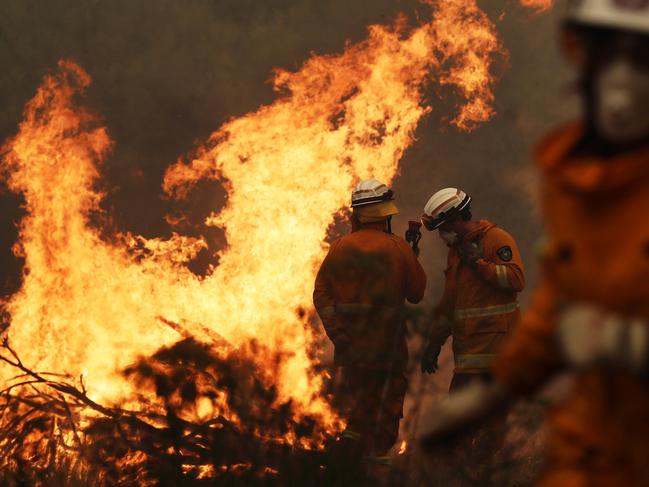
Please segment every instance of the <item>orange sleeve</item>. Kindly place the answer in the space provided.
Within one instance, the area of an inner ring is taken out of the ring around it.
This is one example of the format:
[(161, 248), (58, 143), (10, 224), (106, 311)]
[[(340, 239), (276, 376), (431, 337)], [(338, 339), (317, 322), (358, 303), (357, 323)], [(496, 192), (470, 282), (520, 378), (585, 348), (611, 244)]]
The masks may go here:
[(332, 259), (332, 255), (335, 253), (337, 242), (334, 242), (331, 246), (327, 255), (321, 265), (316, 277), (313, 295), (313, 302), (316, 310), (323, 324), (325, 331), (332, 342), (336, 342), (338, 338), (345, 334), (342, 326), (336, 315), (335, 302), (329, 277), (329, 267)]
[(515, 241), (510, 234), (499, 228), (494, 228), (486, 234), (483, 240), (483, 257), (476, 262), (476, 269), (483, 279), (500, 288), (516, 292), (520, 292), (524, 289), (525, 283), (524, 269), (519, 250)]
[(415, 304), (420, 302), (424, 297), (427, 281), (427, 277), (415, 253), (405, 240), (399, 240), (398, 246), (404, 258), (406, 271), (405, 280), (405, 296), (408, 302)]
[(531, 306), (524, 315), (521, 324), (515, 328), (499, 352), (492, 365), (492, 371), (495, 377), (513, 392), (520, 394), (532, 393), (539, 388), (553, 375), (558, 372), (562, 365), (561, 355), (556, 340), (556, 311), (557, 301), (548, 285), (541, 285), (534, 293)]

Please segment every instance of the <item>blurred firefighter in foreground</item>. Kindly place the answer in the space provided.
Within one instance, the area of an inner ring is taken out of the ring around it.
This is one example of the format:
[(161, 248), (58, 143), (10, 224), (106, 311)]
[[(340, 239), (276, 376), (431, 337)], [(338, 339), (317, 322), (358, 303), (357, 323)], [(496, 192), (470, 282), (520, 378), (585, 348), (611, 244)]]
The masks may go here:
[[(446, 188), (435, 193), (426, 204), (422, 221), (429, 231), (439, 229), (439, 235), (449, 248), (445, 288), (442, 298), (435, 311), (435, 319), (430, 332), (428, 345), (422, 357), (422, 372), (432, 373), (437, 370), (440, 351), (448, 337), (452, 335), (455, 367), (449, 392), (454, 393), (475, 382), (485, 382), (489, 380), (491, 364), (509, 333), (521, 321), (517, 294), (524, 289), (524, 270), (517, 244), (511, 235), (491, 222), (484, 220), (473, 220), (470, 207), (471, 197), (457, 188)], [(495, 453), (500, 449), (504, 440), (506, 409), (487, 428), (483, 428), (472, 440), (470, 447), (470, 468), (476, 479), (484, 482)]]
[(575, 384), (571, 394), (549, 413), (548, 460), (539, 486), (649, 486), (649, 218), (649, 0), (588, 0), (570, 3), (564, 30), (564, 46), (569, 57), (578, 64), (585, 111), (583, 120), (555, 131), (540, 146), (536, 157), (542, 176), (541, 198), (547, 233), (541, 256), (542, 277), (528, 312), (493, 364), (494, 383), (470, 388), (424, 417), (424, 446), (481, 419), (518, 395), (535, 392), (557, 372), (569, 369), (575, 372)]
[(391, 233), (391, 217), (399, 213), (391, 192), (386, 185), (374, 180), (360, 182), (352, 194), (352, 233), (333, 242), (316, 278), (314, 294), (314, 303), (328, 336), (335, 346), (335, 365), (343, 369), (343, 394), (348, 423), (341, 440), (379, 462), (396, 441), (407, 385), (405, 372), (408, 358), (405, 336), (404, 309), (405, 300), (415, 304), (423, 299), (426, 282), (426, 276), (413, 250), (405, 240)]

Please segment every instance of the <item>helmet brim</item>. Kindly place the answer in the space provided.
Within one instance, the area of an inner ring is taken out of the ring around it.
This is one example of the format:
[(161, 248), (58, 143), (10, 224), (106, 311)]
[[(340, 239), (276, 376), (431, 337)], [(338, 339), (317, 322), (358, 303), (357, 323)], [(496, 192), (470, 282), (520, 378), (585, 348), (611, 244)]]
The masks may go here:
[(354, 208), (354, 213), (361, 223), (367, 223), (380, 221), (394, 215), (399, 214), (399, 210), (393, 200), (383, 201), (383, 202), (366, 205)]
[(359, 197), (358, 199), (354, 199), (354, 196), (352, 196), (352, 203), (351, 207), (356, 208), (373, 205), (387, 201), (391, 200), (395, 197), (393, 191), (388, 189), (386, 192), (378, 196)]

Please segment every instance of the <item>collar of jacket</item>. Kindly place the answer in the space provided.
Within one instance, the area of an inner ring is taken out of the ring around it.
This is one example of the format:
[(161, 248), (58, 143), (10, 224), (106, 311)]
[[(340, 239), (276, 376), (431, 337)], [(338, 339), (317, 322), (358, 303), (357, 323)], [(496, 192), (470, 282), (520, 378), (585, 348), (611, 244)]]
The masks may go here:
[(470, 232), (465, 235), (462, 239), (462, 241), (474, 241), (481, 240), (486, 232), (497, 225), (487, 220), (477, 220), (475, 223), (477, 224), (476, 228)]
[(585, 152), (581, 153), (575, 150), (584, 135), (583, 123), (575, 122), (560, 128), (544, 139), (539, 145), (535, 154), (536, 161), (541, 170), (549, 179), (570, 190), (575, 192), (594, 195), (624, 189), (638, 182), (645, 181), (649, 176), (649, 145), (620, 154), (607, 157), (599, 156)]

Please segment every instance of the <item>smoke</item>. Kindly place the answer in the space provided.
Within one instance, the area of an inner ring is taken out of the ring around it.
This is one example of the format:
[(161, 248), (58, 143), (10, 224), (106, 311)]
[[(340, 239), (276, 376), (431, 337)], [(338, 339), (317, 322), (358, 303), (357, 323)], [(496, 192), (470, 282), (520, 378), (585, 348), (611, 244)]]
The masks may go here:
[[(167, 0), (132, 2), (121, 0), (112, 2), (57, 0), (50, 2), (27, 0), (23, 2), (3, 2), (0, 6), (0, 56), (7, 68), (0, 73), (0, 96), (5, 102), (0, 113), (0, 141), (16, 132), (25, 102), (33, 95), (44, 73), (53, 68), (60, 58), (73, 58), (90, 73), (94, 82), (88, 98), (93, 111), (102, 114), (115, 142), (115, 152), (105, 168), (111, 191), (104, 204), (115, 225), (148, 236), (168, 235), (170, 230), (163, 218), (170, 208), (159, 196), (163, 172), (180, 154), (192, 150), (197, 139), (203, 139), (226, 119), (252, 111), (274, 99), (269, 81), (273, 67), (297, 68), (313, 51), (320, 53), (339, 52), (347, 41), (363, 39), (368, 24), (391, 22), (401, 10), (413, 12), (417, 2), (378, 0), (369, 8), (340, 0), (329, 2), (280, 0), (266, 1), (241, 0), (180, 2)], [(8, 252), (15, 237), (12, 223), (18, 219), (17, 200), (4, 195), (1, 245), (3, 269), (11, 269), (14, 279), (4, 285), (4, 293), (15, 289), (18, 265)], [(190, 210), (200, 222), (224, 198), (219, 184), (207, 184), (192, 200)], [(211, 230), (207, 236), (212, 249), (224, 242), (220, 231)]]

